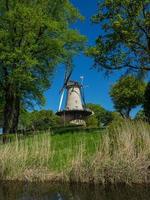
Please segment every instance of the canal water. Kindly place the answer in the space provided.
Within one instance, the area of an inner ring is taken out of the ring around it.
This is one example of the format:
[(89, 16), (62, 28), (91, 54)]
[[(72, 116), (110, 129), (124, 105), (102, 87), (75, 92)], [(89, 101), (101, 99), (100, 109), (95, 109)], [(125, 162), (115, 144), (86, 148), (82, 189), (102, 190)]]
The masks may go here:
[(38, 183), (38, 184), (19, 183), (13, 182), (6, 182), (4, 183), (0, 183), (0, 200), (150, 200), (150, 187), (146, 186), (134, 186), (130, 187), (120, 186), (114, 187), (116, 186), (110, 187), (111, 186), (104, 187), (100, 186), (84, 185), (86, 184), (80, 185), (65, 185), (61, 184), (59, 185), (47, 183), (45, 184)]

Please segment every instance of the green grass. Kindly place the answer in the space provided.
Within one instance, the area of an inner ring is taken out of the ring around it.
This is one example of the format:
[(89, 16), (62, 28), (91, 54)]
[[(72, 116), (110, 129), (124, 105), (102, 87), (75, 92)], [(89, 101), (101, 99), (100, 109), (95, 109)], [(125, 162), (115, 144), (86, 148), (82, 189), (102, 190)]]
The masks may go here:
[(101, 133), (86, 133), (82, 132), (84, 133), (73, 134), (69, 134), (69, 133), (61, 135), (55, 135), (51, 137), (52, 149), (52, 150), (54, 153), (52, 163), (51, 161), (50, 165), (52, 168), (53, 169), (61, 170), (69, 166), (71, 159), (78, 155), (80, 148), (84, 148), (83, 149), (84, 156), (89, 157), (96, 152), (97, 149), (100, 143), (100, 141)]
[(88, 158), (93, 155), (96, 151), (100, 143), (101, 132), (94, 132), (88, 133), (84, 132), (76, 133), (57, 134), (53, 135), (48, 132), (44, 132), (42, 133), (33, 135), (17, 137), (18, 136), (11, 136), (11, 142), (3, 145), (2, 143), (0, 146), (0, 154), (2, 155), (0, 159), (0, 178), (5, 179), (12, 179), (16, 177), (22, 177), (23, 172), (27, 169), (32, 169), (36, 170), (40, 169), (44, 169), (59, 173), (63, 171), (63, 170), (67, 170), (71, 168), (73, 160), (78, 156), (81, 150), (83, 151), (84, 157)]
[(40, 181), (60, 181), (79, 182), (106, 183), (116, 183), (121, 182), (130, 184), (133, 183), (150, 183), (150, 127), (148, 124), (141, 122), (136, 122), (126, 121), (116, 125), (114, 124), (104, 130), (97, 132), (86, 133), (84, 132), (60, 134), (51, 135), (50, 133), (43, 133), (31, 136), (17, 137), (10, 142), (0, 145), (0, 180), (17, 180)]

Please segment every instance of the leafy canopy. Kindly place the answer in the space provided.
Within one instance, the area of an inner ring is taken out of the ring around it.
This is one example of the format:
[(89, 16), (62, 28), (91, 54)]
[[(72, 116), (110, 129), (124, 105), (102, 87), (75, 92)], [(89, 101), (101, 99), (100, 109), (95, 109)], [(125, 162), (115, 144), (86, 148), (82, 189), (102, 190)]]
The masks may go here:
[(98, 10), (97, 15), (93, 16), (92, 21), (97, 24), (100, 24), (101, 32), (99, 36), (96, 41), (96, 45), (90, 48), (87, 52), (88, 55), (94, 58), (95, 62), (95, 66), (99, 68), (106, 69), (108, 72), (113, 70), (124, 69), (128, 71), (142, 72), (142, 73), (146, 70), (150, 70), (150, 1), (148, 0), (103, 0), (98, 2)]
[(129, 117), (130, 111), (137, 106), (142, 104), (143, 103), (145, 87), (145, 83), (132, 76), (124, 76), (116, 83), (113, 85), (110, 91), (110, 95), (114, 104), (115, 109), (119, 112), (125, 117)]
[(33, 131), (42, 130), (47, 130), (51, 128), (52, 127), (60, 126), (62, 123), (61, 119), (57, 116), (50, 110), (44, 110), (29, 112), (25, 110), (23, 111), (22, 112), (20, 118), (19, 126), (21, 130), (35, 130)]
[(57, 1), (49, 0), (0, 0), (0, 85), (5, 91), (6, 85), (11, 85), (11, 90), (15, 91), (17, 87), (17, 92), (22, 97), (23, 101), (27, 103), (35, 100), (39, 103), (43, 102), (43, 93), (50, 85), (55, 66), (60, 63), (65, 63), (68, 58), (71, 57), (81, 50), (85, 41), (85, 37), (81, 35), (77, 31), (70, 28), (70, 24), (75, 22), (77, 20), (82, 18), (77, 9), (71, 4), (69, 0), (55, 0)]
[(139, 110), (136, 115), (135, 118), (135, 120), (145, 121), (146, 120), (146, 116), (145, 115), (144, 110)]
[(87, 126), (92, 127), (100, 127), (108, 125), (113, 119), (112, 113), (101, 106), (96, 104), (92, 104), (91, 103), (87, 104), (87, 107), (93, 111), (93, 115), (91, 115), (91, 116), (87, 118), (86, 122)]

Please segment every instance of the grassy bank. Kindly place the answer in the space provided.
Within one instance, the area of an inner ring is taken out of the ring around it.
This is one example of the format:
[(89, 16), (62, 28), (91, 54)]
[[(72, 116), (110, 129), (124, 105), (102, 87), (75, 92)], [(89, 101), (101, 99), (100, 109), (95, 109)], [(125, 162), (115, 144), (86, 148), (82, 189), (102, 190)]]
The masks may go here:
[(0, 180), (16, 180), (39, 181), (58, 181), (79, 182), (106, 183), (116, 183), (120, 182), (129, 184), (134, 183), (150, 183), (150, 125), (140, 122), (135, 123), (131, 122), (124, 122), (119, 125), (114, 125), (98, 133), (86, 133), (82, 132), (77, 134), (73, 134), (69, 133), (60, 135), (50, 135), (50, 133), (45, 133), (24, 138), (18, 139), (16, 136), (16, 140), (10, 143), (4, 145), (0, 144)]

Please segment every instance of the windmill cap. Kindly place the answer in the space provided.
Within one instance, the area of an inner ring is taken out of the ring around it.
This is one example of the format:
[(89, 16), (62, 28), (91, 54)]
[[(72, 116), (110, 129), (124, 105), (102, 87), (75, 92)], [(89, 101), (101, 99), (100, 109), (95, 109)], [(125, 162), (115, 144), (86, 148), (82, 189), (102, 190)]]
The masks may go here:
[(67, 86), (66, 84), (66, 88), (76, 87), (81, 88), (82, 86), (79, 82), (75, 81), (68, 81)]

